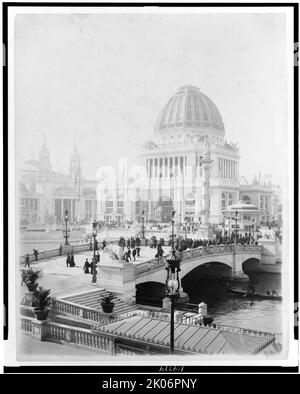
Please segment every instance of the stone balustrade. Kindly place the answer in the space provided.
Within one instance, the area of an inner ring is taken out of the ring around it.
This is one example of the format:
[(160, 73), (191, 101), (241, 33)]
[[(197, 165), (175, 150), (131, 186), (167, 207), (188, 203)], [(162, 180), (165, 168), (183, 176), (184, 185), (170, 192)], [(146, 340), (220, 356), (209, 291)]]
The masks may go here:
[[(213, 245), (201, 246), (197, 248), (193, 249), (189, 249), (179, 253), (182, 261), (186, 261), (192, 259), (208, 255), (214, 254), (219, 255), (219, 254), (246, 253), (253, 252), (257, 253), (261, 253), (263, 247), (255, 245), (247, 245), (231, 244), (229, 245)], [(149, 260), (135, 265), (135, 276), (141, 275), (147, 272), (159, 269), (166, 264), (166, 257), (162, 257)]]
[[(138, 334), (132, 335), (129, 333), (115, 330), (111, 331), (110, 328), (100, 324), (92, 326), (91, 329), (86, 329), (52, 322), (48, 320), (44, 321), (39, 321), (29, 317), (21, 316), (21, 331), (26, 334), (29, 334), (43, 341), (50, 341), (72, 343), (82, 346), (89, 347), (106, 351), (113, 355), (117, 353), (129, 354), (136, 353), (145, 353), (145, 351), (134, 349), (137, 343), (145, 345), (146, 352), (151, 352), (151, 349), (163, 353), (168, 351), (169, 343), (163, 343), (157, 339), (147, 338), (143, 337)], [(208, 328), (237, 333), (241, 333), (267, 337), (266, 341), (249, 350), (252, 354), (256, 353), (275, 339), (274, 334), (260, 331), (247, 329), (236, 327), (219, 325), (215, 327), (207, 326)], [(122, 320), (135, 315), (154, 317), (149, 313), (137, 310), (114, 318), (111, 322)], [(195, 354), (195, 352), (206, 353), (205, 349), (196, 350), (193, 348), (182, 345), (175, 351), (180, 352)], [(129, 350), (122, 348), (124, 338), (128, 341)], [(170, 317), (164, 314), (157, 320), (168, 320)], [(199, 322), (191, 320), (188, 325), (195, 325), (199, 326)]]
[(137, 314), (143, 314), (143, 311), (137, 311), (139, 310), (134, 311), (126, 312), (117, 316), (112, 315), (108, 316), (102, 312), (93, 309), (86, 306), (80, 305), (67, 301), (53, 298), (51, 301), (51, 311), (58, 312), (63, 315), (68, 316), (74, 317), (78, 317), (82, 319), (90, 321), (92, 323), (97, 323), (94, 327), (117, 321), (133, 316)]
[[(82, 245), (77, 245), (63, 246), (62, 255), (66, 255), (69, 253), (78, 253), (89, 250), (90, 246), (89, 244), (80, 244)], [(38, 261), (43, 260), (51, 258), (60, 256), (59, 249), (60, 248), (44, 251), (42, 251), (38, 253)], [(29, 254), (29, 261), (31, 262), (35, 262), (35, 257), (33, 253)], [(24, 265), (25, 261), (25, 255), (19, 257), (19, 263)]]
[(77, 317), (88, 320), (92, 322), (103, 322), (103, 324), (107, 323), (109, 320), (107, 316), (105, 316), (100, 312), (86, 306), (79, 305), (74, 303), (63, 300), (57, 299), (52, 299), (51, 305), (51, 309), (54, 311), (59, 312), (64, 315), (69, 316)]

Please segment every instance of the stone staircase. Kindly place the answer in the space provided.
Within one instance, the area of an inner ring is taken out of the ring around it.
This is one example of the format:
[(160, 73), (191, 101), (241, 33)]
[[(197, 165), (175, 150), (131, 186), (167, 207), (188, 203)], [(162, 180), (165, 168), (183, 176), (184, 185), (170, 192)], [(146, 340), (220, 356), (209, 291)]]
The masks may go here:
[[(98, 311), (102, 311), (101, 303), (100, 301), (101, 297), (109, 295), (111, 293), (103, 289), (96, 289), (98, 290), (89, 291), (78, 294), (70, 295), (72, 296), (61, 297), (60, 299), (65, 301), (74, 303), (75, 304), (88, 307)], [(137, 309), (136, 305), (131, 305), (127, 304), (118, 298), (117, 297), (112, 301), (116, 304), (112, 313), (119, 315), (125, 313), (130, 312)]]

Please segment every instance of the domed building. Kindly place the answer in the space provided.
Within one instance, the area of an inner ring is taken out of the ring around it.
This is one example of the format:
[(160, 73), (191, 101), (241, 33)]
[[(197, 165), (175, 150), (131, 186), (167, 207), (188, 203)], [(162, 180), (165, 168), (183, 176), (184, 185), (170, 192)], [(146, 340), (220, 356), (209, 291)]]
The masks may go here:
[(223, 223), (223, 211), (230, 205), (238, 201), (239, 185), (239, 151), (236, 145), (225, 141), (225, 128), (220, 112), (212, 100), (195, 86), (182, 86), (166, 103), (159, 115), (154, 128), (153, 140), (146, 142), (140, 159), (147, 170), (147, 196), (140, 195), (141, 204), (136, 205), (144, 210), (145, 220), (158, 220), (162, 222), (170, 221), (172, 210), (176, 210), (177, 222), (192, 222), (203, 225)]

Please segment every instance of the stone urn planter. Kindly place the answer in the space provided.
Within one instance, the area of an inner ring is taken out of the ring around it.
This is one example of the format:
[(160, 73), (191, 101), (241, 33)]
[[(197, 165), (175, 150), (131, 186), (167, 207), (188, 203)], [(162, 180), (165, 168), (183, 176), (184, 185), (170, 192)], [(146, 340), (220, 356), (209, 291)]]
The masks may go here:
[(50, 309), (38, 310), (40, 309), (34, 308), (34, 312), (36, 319), (40, 321), (47, 320), (48, 315), (50, 311)]
[(113, 310), (115, 305), (112, 301), (115, 298), (113, 294), (110, 293), (109, 295), (105, 296), (100, 299), (103, 312), (106, 313), (112, 313)]
[(36, 290), (38, 285), (38, 283), (27, 283), (26, 285), (28, 289), (29, 292), (33, 292), (33, 294)]
[(43, 287), (39, 287), (34, 293), (34, 303), (33, 301), (34, 312), (36, 319), (41, 321), (47, 319), (50, 309), (49, 310), (50, 300), (50, 290), (44, 289)]

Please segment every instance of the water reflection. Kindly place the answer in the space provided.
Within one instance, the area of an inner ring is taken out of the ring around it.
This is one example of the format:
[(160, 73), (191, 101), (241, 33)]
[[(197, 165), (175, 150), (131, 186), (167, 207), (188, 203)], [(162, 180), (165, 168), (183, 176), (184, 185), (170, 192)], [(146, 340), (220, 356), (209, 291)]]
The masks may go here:
[[(193, 277), (184, 282), (184, 290), (188, 292), (190, 298), (190, 302), (197, 304), (201, 302), (207, 303), (208, 307), (208, 313), (214, 317), (216, 323), (254, 329), (276, 333), (281, 333), (282, 329), (281, 317), (282, 313), (282, 301), (249, 299), (229, 294), (226, 288), (226, 283), (221, 283), (214, 279)], [(280, 275), (274, 274), (257, 273), (250, 276), (250, 283), (258, 290), (262, 291), (274, 289), (280, 292)]]

